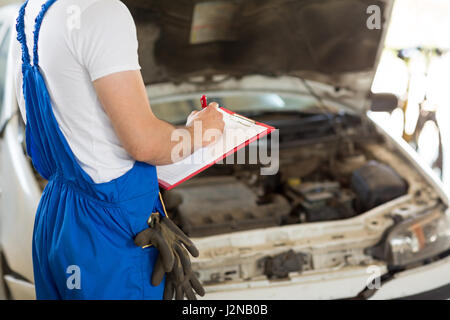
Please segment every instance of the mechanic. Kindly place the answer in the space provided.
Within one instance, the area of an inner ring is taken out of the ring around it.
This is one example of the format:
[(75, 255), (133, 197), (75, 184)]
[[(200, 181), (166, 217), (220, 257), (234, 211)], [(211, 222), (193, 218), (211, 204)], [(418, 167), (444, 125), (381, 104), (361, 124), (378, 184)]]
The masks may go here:
[[(172, 164), (172, 148), (180, 142), (170, 138), (177, 128), (155, 117), (150, 107), (138, 60), (136, 27), (128, 8), (118, 0), (27, 0), (21, 8), (17, 20), (16, 77), (17, 93), (20, 109), (26, 125), (26, 138), (27, 152), (39, 174), (48, 180), (36, 213), (33, 237), (33, 265), (37, 299), (149, 299), (196, 298), (195, 293), (203, 296), (204, 290), (191, 269), (189, 255), (198, 256), (198, 249), (167, 216), (160, 196), (155, 165)], [(181, 128), (190, 134), (189, 152), (213, 142), (202, 140), (204, 132), (210, 129), (219, 132), (216, 138), (223, 132), (224, 123), (216, 104), (211, 104), (204, 110), (192, 113), (186, 126)], [(194, 143), (194, 124), (202, 124), (200, 143)]]

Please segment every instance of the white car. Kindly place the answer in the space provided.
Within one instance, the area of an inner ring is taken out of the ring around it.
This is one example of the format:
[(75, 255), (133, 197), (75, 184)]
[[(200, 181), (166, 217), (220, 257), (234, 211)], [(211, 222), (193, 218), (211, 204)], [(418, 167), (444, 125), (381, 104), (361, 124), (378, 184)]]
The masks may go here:
[[(266, 141), (275, 147), (279, 138), (279, 155), (272, 153), (270, 166), (278, 164), (279, 170), (274, 175), (259, 175), (262, 164), (219, 164), (164, 194), (169, 213), (185, 232), (193, 238), (202, 253), (192, 263), (206, 289), (206, 299), (337, 299), (450, 298), (450, 222), (447, 197), (441, 184), (429, 168), (420, 161), (409, 145), (388, 135), (382, 123), (375, 122), (376, 111), (396, 108), (396, 98), (388, 95), (370, 95), (370, 89), (380, 55), (392, 7), (392, 0), (295, 1), (159, 1), (125, 0), (136, 20), (140, 47), (141, 65), (153, 110), (158, 116), (175, 124), (183, 122), (191, 111), (198, 107), (201, 94), (238, 113), (272, 125), (280, 130)], [(13, 79), (14, 62), (8, 57), (12, 45), (16, 45), (13, 33), (18, 4), (0, 8), (0, 241), (2, 286), (5, 296), (14, 299), (34, 299), (31, 246), (34, 216), (45, 182), (33, 169), (24, 149), (24, 126), (18, 110)]]

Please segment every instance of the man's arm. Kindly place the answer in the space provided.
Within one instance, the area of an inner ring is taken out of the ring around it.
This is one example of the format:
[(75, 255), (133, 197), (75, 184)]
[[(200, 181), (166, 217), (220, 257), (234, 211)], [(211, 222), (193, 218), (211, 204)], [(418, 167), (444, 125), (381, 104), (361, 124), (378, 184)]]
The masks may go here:
[[(171, 137), (176, 128), (170, 124), (157, 118), (152, 111), (148, 99), (145, 86), (140, 71), (125, 71), (106, 76), (94, 81), (94, 86), (100, 101), (111, 122), (116, 133), (123, 146), (135, 160), (157, 165), (169, 164), (173, 162), (171, 155), (173, 148), (181, 141), (172, 141)], [(202, 133), (208, 129), (217, 129), (222, 133), (224, 125), (221, 113), (217, 111), (215, 107), (210, 105), (206, 109), (196, 113), (194, 121), (202, 121)], [(191, 152), (195, 149), (194, 144), (193, 125), (184, 128), (189, 132), (191, 144), (189, 148)], [(203, 141), (202, 146), (209, 144)]]

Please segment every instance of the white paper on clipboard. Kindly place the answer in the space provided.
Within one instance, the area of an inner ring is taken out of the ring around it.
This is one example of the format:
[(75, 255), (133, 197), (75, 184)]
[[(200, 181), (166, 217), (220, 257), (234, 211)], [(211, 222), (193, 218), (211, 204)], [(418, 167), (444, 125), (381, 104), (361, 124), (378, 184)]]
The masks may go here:
[(258, 139), (274, 130), (274, 128), (264, 124), (254, 121), (232, 112), (224, 108), (217, 109), (223, 114), (223, 119), (225, 123), (224, 132), (220, 139), (214, 144), (200, 149), (181, 161), (169, 165), (157, 166), (157, 173), (160, 186), (168, 190), (191, 178), (209, 167), (219, 161), (248, 144)]

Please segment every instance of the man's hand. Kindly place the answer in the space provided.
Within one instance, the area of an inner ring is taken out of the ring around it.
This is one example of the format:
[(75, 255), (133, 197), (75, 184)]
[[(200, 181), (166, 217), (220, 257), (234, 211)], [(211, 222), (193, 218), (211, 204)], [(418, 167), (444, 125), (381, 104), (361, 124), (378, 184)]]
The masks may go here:
[[(218, 104), (214, 102), (209, 104), (206, 108), (200, 111), (193, 111), (189, 116), (187, 120), (186, 126), (192, 133), (193, 140), (194, 142), (193, 146), (194, 150), (201, 147), (204, 147), (216, 141), (222, 135), (224, 130), (224, 126), (223, 115), (218, 110)], [(197, 131), (196, 128), (202, 129)], [(196, 136), (200, 134), (200, 137)]]

